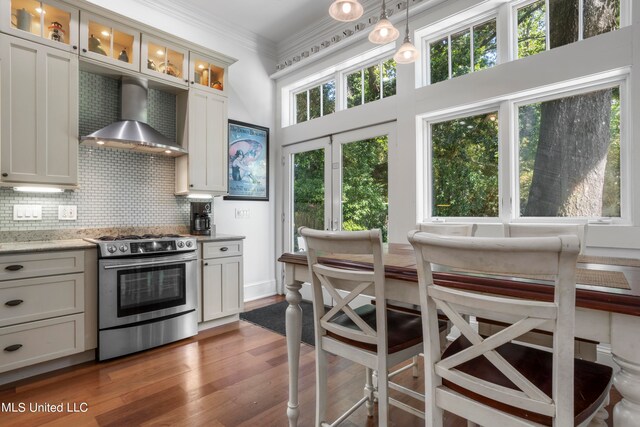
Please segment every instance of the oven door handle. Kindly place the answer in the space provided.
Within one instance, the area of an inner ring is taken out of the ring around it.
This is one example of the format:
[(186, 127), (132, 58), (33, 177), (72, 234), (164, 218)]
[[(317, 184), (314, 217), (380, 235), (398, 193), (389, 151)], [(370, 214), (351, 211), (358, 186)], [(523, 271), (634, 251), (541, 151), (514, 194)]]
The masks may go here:
[(142, 267), (156, 265), (172, 265), (193, 262), (197, 261), (194, 259), (186, 259), (188, 260), (170, 261), (157, 261), (137, 263), (125, 264), (108, 265), (102, 266), (106, 270), (117, 269), (133, 267)]

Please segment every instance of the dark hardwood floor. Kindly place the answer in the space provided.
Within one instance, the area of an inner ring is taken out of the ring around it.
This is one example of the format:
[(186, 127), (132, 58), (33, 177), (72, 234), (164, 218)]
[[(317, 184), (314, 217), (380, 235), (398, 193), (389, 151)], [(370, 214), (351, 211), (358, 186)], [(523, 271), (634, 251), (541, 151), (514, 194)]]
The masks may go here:
[[(203, 332), (196, 337), (144, 352), (101, 363), (90, 362), (0, 387), (0, 401), (3, 405), (0, 420), (1, 426), (183, 426), (287, 426), (286, 407), (288, 392), (288, 378), (286, 345), (284, 337), (242, 320), (231, 328)], [(329, 400), (329, 414), (332, 418), (350, 407), (362, 394), (364, 368), (334, 356), (330, 361)], [(313, 426), (315, 406), (314, 348), (302, 343), (300, 373), (300, 426)], [(392, 426), (410, 427), (423, 425), (422, 420), (393, 407), (391, 411)], [(377, 420), (368, 418), (362, 407), (342, 426), (377, 426)], [(80, 412), (30, 412), (30, 405), (62, 405), (64, 410), (75, 409)], [(420, 390), (422, 379), (413, 379), (408, 371), (399, 376), (398, 382)], [(272, 297), (246, 304), (246, 310), (281, 301), (284, 297)], [(465, 421), (448, 416), (446, 426), (467, 426)], [(24, 412), (7, 412), (12, 402), (16, 411), (24, 404)], [(620, 399), (617, 393), (612, 399), (614, 404)]]

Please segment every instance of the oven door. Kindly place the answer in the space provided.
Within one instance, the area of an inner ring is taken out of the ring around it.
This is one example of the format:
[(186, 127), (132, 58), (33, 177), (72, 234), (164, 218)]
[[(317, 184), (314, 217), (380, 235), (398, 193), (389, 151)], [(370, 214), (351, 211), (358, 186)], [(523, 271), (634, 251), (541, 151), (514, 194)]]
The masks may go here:
[(99, 329), (116, 327), (138, 322), (143, 322), (175, 315), (197, 309), (197, 255), (195, 251), (176, 255), (114, 259), (100, 259), (99, 264)]

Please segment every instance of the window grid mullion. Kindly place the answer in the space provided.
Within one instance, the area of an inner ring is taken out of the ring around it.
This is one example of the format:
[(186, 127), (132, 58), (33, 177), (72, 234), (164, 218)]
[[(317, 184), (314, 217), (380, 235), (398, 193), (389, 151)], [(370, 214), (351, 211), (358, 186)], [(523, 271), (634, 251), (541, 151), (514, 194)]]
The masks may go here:
[(324, 116), (323, 109), (324, 99), (324, 95), (323, 88), (324, 84), (320, 84), (319, 88), (320, 92), (320, 117), (322, 117)]
[(546, 50), (550, 50), (551, 49), (550, 44), (550, 29), (551, 25), (550, 21), (549, 0), (545, 0), (545, 26)]
[(364, 75), (364, 68), (360, 70), (361, 76), (361, 104), (359, 105), (364, 105), (365, 103), (365, 94)]
[(475, 70), (474, 64), (475, 62), (474, 53), (475, 47), (474, 32), (474, 26), (471, 26), (469, 30), (470, 32), (470, 73), (474, 72)]
[(384, 95), (383, 86), (383, 66), (382, 61), (379, 65), (378, 63), (379, 73), (380, 82), (379, 85), (380, 95), (380, 99), (383, 99)]
[(584, 0), (579, 0), (579, 7), (578, 11), (579, 15), (578, 24), (578, 41), (580, 41), (584, 39)]
[(450, 33), (447, 37), (448, 41), (448, 71), (449, 79), (453, 78), (452, 73), (452, 54), (451, 39), (451, 35)]
[(307, 100), (306, 105), (307, 117), (307, 121), (311, 120), (310, 119), (310, 92), (308, 89), (306, 92)]

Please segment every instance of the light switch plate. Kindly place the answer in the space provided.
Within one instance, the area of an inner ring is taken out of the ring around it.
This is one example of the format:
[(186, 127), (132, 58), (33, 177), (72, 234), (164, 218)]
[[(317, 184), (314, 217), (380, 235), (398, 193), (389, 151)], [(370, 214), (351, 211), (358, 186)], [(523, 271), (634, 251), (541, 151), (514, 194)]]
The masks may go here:
[(61, 220), (71, 220), (69, 221), (77, 220), (77, 206), (75, 205), (59, 205), (58, 208), (58, 219)]
[(25, 221), (42, 220), (42, 205), (13, 205), (13, 221)]
[(238, 219), (249, 219), (251, 215), (250, 213), (250, 209), (248, 208), (241, 209), (237, 208), (235, 210), (235, 218)]

